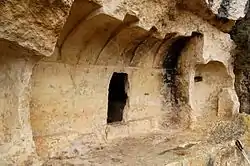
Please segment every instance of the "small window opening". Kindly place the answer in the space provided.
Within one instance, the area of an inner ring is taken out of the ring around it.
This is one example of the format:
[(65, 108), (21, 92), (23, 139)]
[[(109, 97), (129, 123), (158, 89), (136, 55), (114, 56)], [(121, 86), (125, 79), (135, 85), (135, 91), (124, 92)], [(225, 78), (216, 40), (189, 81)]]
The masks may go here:
[(107, 123), (119, 122), (123, 120), (123, 113), (127, 100), (128, 96), (127, 95), (127, 91), (126, 87), (128, 86), (128, 75), (125, 73), (120, 73), (114, 72), (110, 81), (109, 87), (108, 102), (108, 108), (107, 119)]
[(195, 82), (201, 82), (203, 80), (202, 76), (195, 76), (194, 79)]

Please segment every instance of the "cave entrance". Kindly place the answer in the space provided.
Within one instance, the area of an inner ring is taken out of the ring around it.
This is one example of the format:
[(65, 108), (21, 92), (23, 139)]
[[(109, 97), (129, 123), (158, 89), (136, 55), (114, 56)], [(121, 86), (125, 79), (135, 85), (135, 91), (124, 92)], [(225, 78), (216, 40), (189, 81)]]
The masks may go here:
[(128, 80), (128, 74), (126, 73), (120, 73), (114, 72), (111, 78), (109, 86), (108, 101), (108, 108), (107, 119), (107, 123), (119, 122), (123, 120), (123, 114), (124, 110), (127, 100), (128, 97), (127, 94)]

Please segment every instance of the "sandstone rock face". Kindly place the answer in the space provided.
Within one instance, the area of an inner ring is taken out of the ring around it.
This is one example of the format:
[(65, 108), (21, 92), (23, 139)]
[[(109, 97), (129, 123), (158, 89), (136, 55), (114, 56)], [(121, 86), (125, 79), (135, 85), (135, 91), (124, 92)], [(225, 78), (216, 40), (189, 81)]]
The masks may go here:
[(30, 109), (29, 102), (31, 86), (30, 81), (32, 71), (35, 61), (29, 58), (29, 53), (19, 46), (7, 41), (2, 40), (0, 41), (1, 57), (1, 66), (0, 68), (1, 72), (0, 76), (1, 80), (0, 82), (1, 89), (0, 100), (1, 110), (0, 115), (1, 113), (0, 125), (1, 123), (0, 132), (1, 132), (0, 139), (0, 146), (1, 152), (0, 159), (0, 163), (2, 162), (11, 165), (15, 165), (15, 163), (21, 163), (27, 159), (27, 155), (35, 154), (35, 147), (32, 135), (32, 129), (30, 123)]
[(33, 0), (29, 1), (21, 0), (7, 0), (0, 2), (0, 38), (15, 42), (22, 46), (34, 51), (35, 53), (44, 55), (48, 56), (52, 54), (54, 50), (57, 39), (67, 17), (69, 13), (70, 8), (74, 0)]
[(229, 32), (234, 24), (234, 21), (244, 17), (248, 8), (248, 0), (239, 0), (241, 1), (235, 0), (195, 0), (191, 2), (187, 0), (182, 0), (180, 1), (180, 5), (184, 8), (188, 9), (207, 20), (213, 25), (225, 32)]
[[(235, 46), (228, 33), (238, 18), (244, 17), (247, 1), (212, 1), (194, 0), (190, 1), (156, 0), (131, 1), (119, 0), (77, 0), (73, 1), (59, 0), (26, 1), (7, 0), (0, 3), (0, 72), (0, 116), (0, 165), (133, 165), (245, 165), (244, 161), (232, 142), (236, 139), (241, 139), (248, 144), (245, 115), (238, 114), (240, 100), (242, 111), (245, 102), (243, 97), (238, 98), (235, 91), (235, 83), (233, 50)], [(234, 37), (236, 43), (243, 43), (241, 38)], [(237, 94), (241, 94), (241, 90), (236, 83)], [(243, 39), (247, 40), (249, 36), (245, 35)], [(236, 29), (236, 34), (241, 31)], [(115, 115), (119, 117), (114, 120)], [(245, 96), (250, 95), (244, 92)]]
[(233, 91), (230, 89), (225, 88), (224, 90), (223, 88), (219, 95), (218, 106), (218, 115), (219, 117), (223, 117), (230, 118), (231, 117), (239, 112), (239, 106), (240, 106), (237, 95), (236, 95), (235, 91)]

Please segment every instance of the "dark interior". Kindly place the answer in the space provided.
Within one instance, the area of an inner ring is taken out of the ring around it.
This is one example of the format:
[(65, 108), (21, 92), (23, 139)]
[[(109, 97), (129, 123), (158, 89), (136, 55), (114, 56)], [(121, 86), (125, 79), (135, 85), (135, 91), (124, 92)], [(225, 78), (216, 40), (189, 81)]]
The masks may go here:
[(194, 79), (195, 82), (201, 82), (203, 80), (202, 76), (195, 76)]
[(125, 73), (120, 73), (114, 72), (110, 81), (109, 87), (108, 102), (108, 106), (107, 123), (119, 122), (123, 120), (123, 115), (124, 107), (125, 107), (128, 96), (127, 97), (126, 87), (128, 83), (128, 75)]

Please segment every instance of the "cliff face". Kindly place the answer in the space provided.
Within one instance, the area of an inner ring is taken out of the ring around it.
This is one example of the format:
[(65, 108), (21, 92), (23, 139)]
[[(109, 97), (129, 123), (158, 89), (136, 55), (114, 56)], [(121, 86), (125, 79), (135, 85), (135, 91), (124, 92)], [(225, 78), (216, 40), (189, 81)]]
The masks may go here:
[(33, 0), (29, 1), (23, 0), (8, 0), (0, 2), (0, 38), (8, 40), (17, 43), (21, 46), (33, 51), (36, 54), (49, 56), (53, 53), (57, 39), (69, 13), (73, 1), (67, 0)]
[[(0, 121), (0, 165), (92, 165), (206, 165), (246, 165), (245, 161), (235, 147), (234, 142), (238, 138), (246, 145), (246, 151), (250, 148), (248, 115), (239, 114), (239, 110), (250, 114), (249, 72), (248, 23), (250, 14), (245, 15), (248, 4), (247, 0), (124, 0), (6, 0), (0, 2)], [(111, 123), (112, 116), (118, 116), (115, 123)], [(118, 92), (122, 92), (125, 97), (119, 98)], [(109, 96), (118, 96), (111, 100)], [(122, 108), (116, 105), (122, 102)], [(119, 84), (116, 89), (114, 84)], [(113, 106), (111, 111), (109, 105)]]
[(250, 80), (249, 82), (250, 74), (250, 61), (249, 36), (250, 30), (249, 25), (250, 27), (250, 13), (249, 10), (245, 17), (238, 21), (236, 23), (231, 33), (231, 37), (234, 41), (236, 43), (237, 47), (235, 51), (235, 61), (234, 65), (235, 67), (236, 81), (235, 85), (238, 96), (241, 103), (240, 110), (240, 112), (250, 113), (250, 92)]

